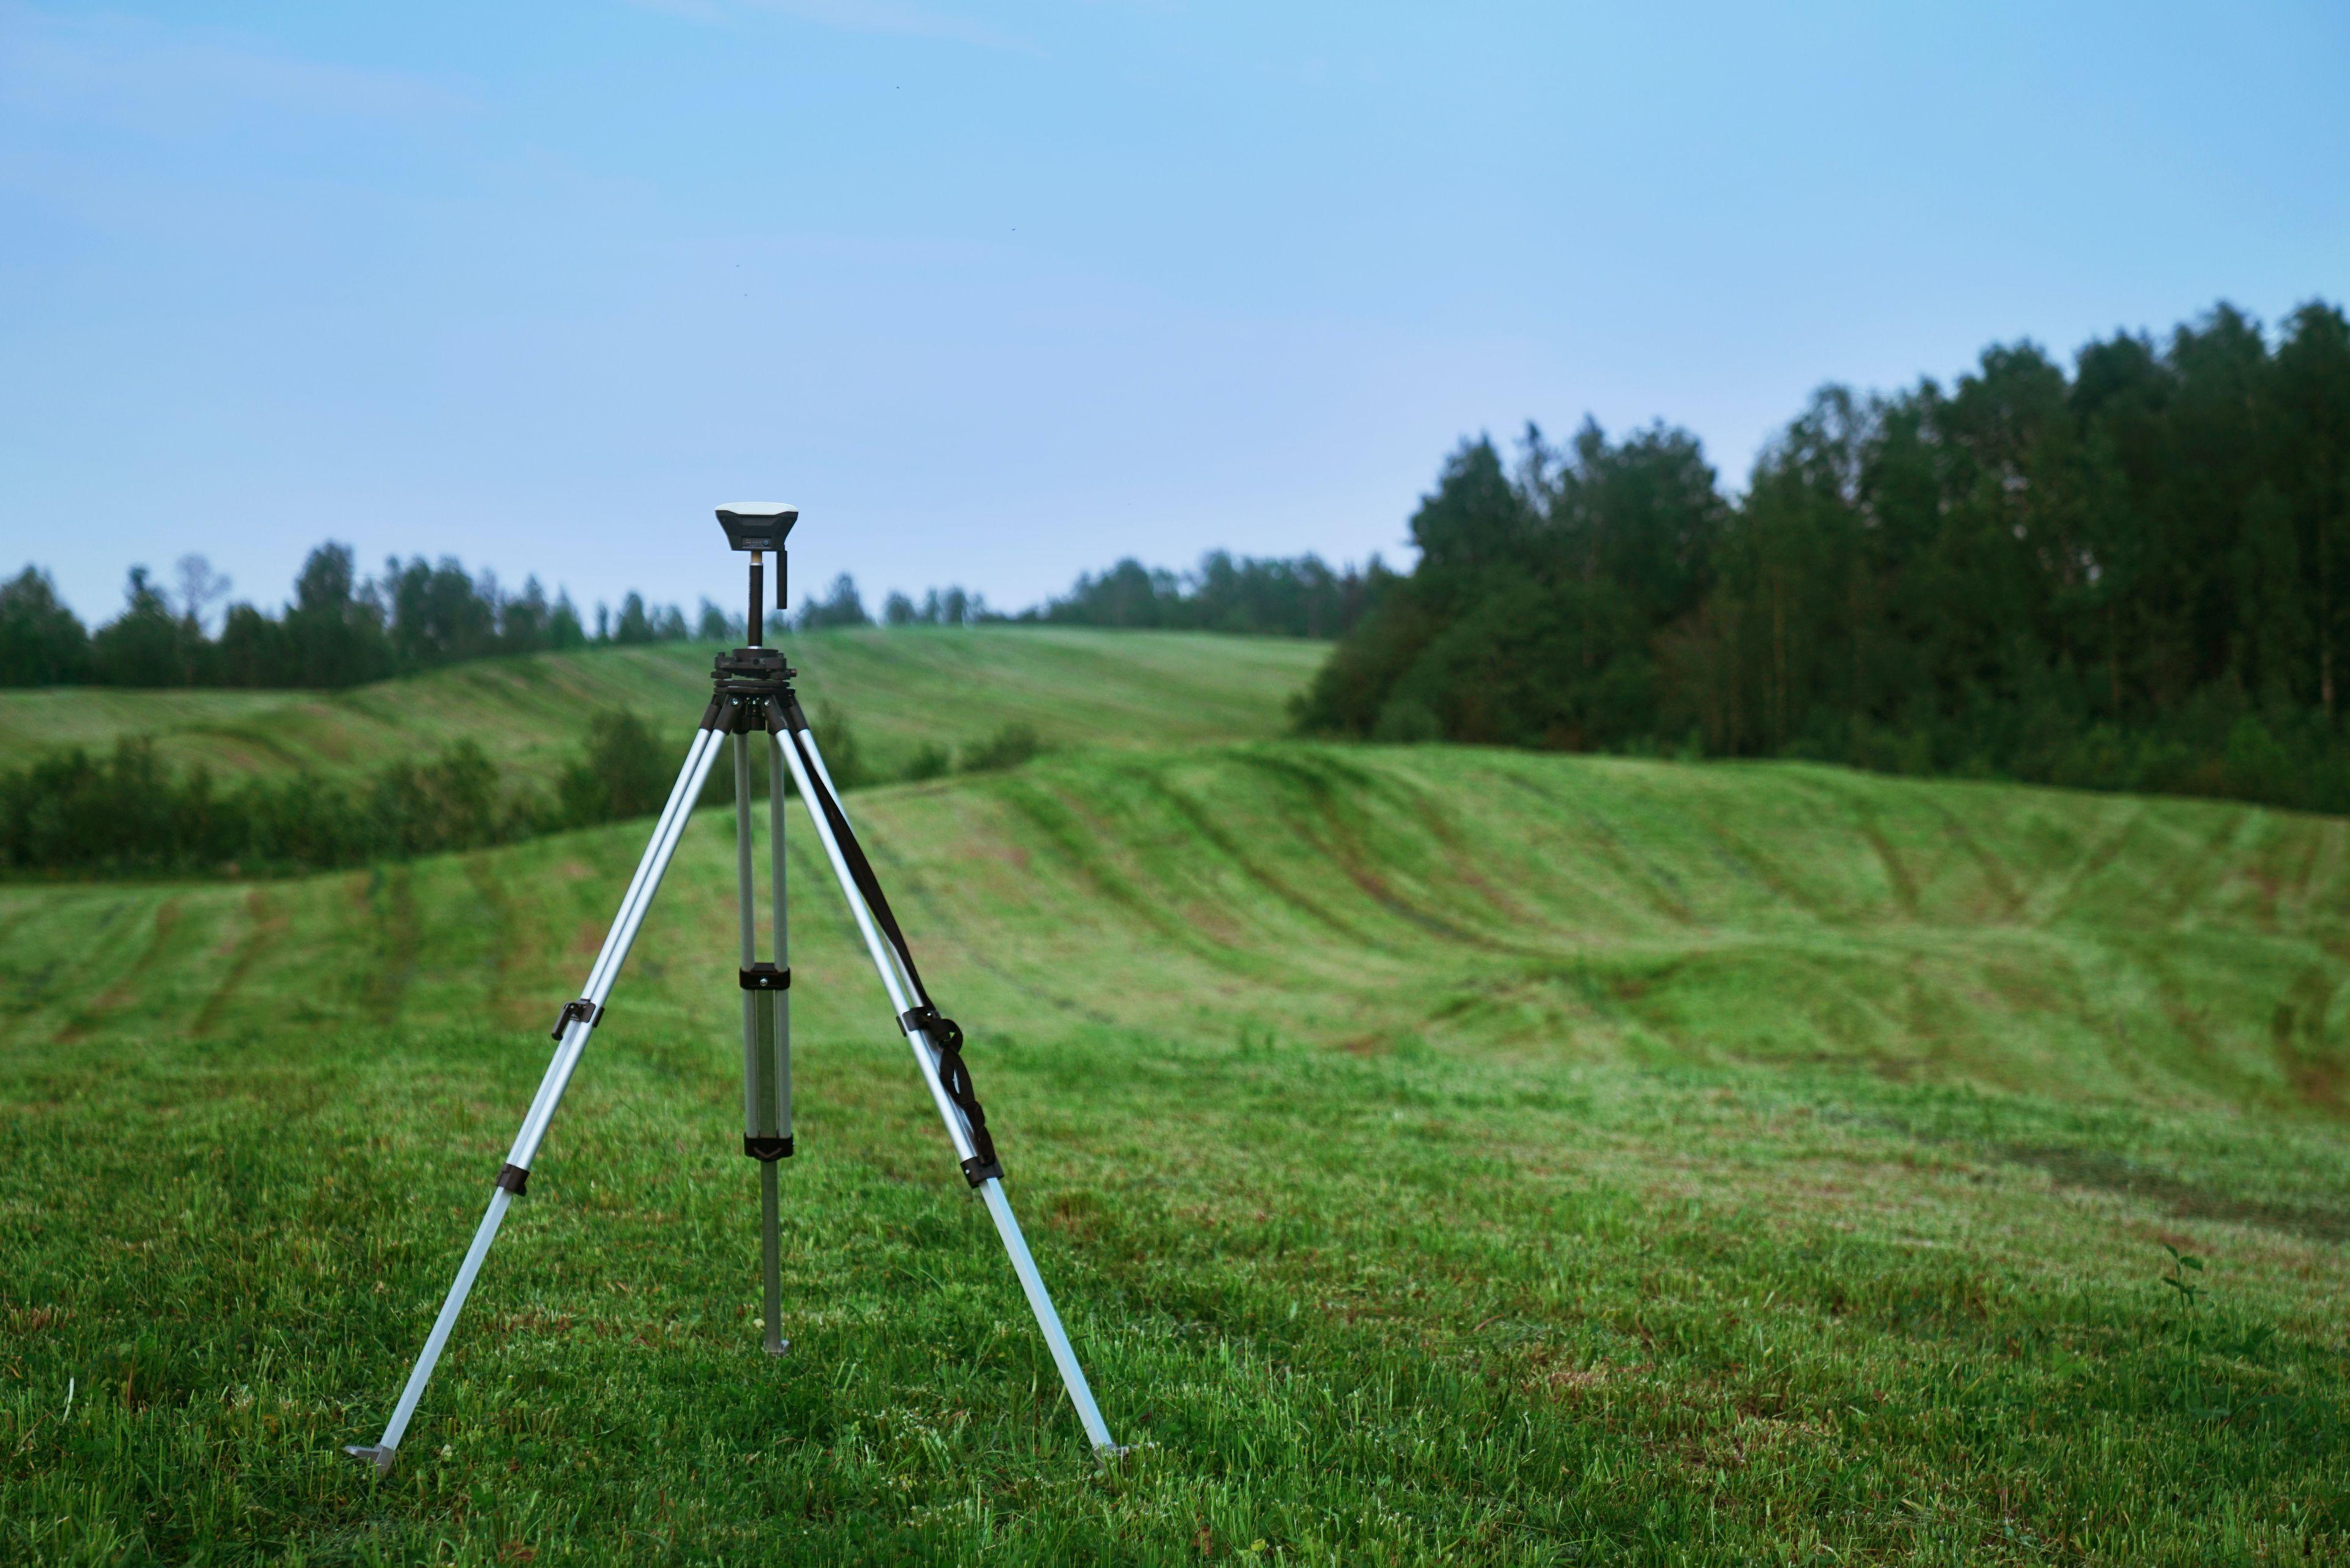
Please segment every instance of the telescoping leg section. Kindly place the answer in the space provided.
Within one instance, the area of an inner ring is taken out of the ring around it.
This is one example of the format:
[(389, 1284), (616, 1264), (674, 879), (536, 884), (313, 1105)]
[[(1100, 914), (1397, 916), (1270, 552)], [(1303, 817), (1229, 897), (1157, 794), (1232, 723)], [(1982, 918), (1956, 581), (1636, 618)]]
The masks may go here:
[(769, 1355), (782, 1355), (788, 1347), (781, 1328), (779, 1161), (793, 1154), (790, 1073), (788, 951), (783, 839), (783, 775), (770, 747), (766, 749), (770, 809), (770, 872), (775, 957), (772, 963), (756, 960), (756, 902), (750, 793), (751, 733), (737, 732), (733, 738), (736, 808), (744, 1055), (744, 1154), (759, 1161), (762, 1206), (762, 1267), (764, 1348)]

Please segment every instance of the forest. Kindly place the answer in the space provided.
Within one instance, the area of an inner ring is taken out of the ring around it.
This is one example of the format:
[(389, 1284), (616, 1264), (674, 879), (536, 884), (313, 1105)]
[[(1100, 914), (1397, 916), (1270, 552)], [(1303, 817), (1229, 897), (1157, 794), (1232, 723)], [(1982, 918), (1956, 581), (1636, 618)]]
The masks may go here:
[(1948, 389), (1930, 380), (1888, 396), (1828, 386), (1760, 454), (1742, 495), (1727, 495), (1693, 435), (1660, 423), (1614, 439), (1588, 421), (1561, 448), (1530, 425), (1509, 460), (1484, 438), (1454, 451), (1409, 523), (1419, 557), (1347, 635), (1296, 709), (1307, 732), (1709, 756), (1815, 758), (1881, 770), (2235, 797), (2335, 812), (2350, 810), (2350, 760), (2339, 716), (2350, 576), (2350, 326), (2338, 306), (2312, 302), (2272, 334), (2225, 305), (2161, 339), (2123, 333), (2083, 347), (2069, 369), (2029, 342), (1991, 348)]

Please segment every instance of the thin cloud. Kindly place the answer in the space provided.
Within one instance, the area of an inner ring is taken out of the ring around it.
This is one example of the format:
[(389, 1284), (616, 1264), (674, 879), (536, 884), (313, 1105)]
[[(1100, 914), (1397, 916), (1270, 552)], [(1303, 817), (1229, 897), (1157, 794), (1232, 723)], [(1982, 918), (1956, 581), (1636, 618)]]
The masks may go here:
[(1035, 53), (1034, 45), (960, 16), (896, 0), (632, 0), (644, 8), (702, 20), (716, 20), (736, 12), (755, 11), (844, 32), (936, 39), (997, 50)]
[(31, 116), (157, 128), (255, 113), (428, 123), (471, 107), (466, 99), (421, 77), (324, 62), (255, 49), (215, 34), (196, 34), (120, 15), (63, 16), (22, 5), (0, 5), (0, 105)]

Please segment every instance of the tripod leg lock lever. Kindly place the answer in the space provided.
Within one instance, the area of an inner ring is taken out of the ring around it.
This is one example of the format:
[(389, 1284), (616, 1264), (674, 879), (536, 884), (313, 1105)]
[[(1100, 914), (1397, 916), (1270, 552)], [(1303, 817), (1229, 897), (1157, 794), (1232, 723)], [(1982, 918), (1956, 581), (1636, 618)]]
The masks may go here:
[(606, 1010), (585, 997), (566, 1002), (551, 1032), (551, 1038), (560, 1041), (571, 1023), (576, 1020), (587, 1019), (591, 1028), (601, 1024)]
[(743, 1139), (743, 1152), (747, 1156), (766, 1163), (791, 1157), (795, 1153), (794, 1137), (789, 1135), (775, 1137), (746, 1134)]
[(527, 1168), (509, 1163), (503, 1166), (493, 1186), (518, 1197), (524, 1195), (529, 1172)]

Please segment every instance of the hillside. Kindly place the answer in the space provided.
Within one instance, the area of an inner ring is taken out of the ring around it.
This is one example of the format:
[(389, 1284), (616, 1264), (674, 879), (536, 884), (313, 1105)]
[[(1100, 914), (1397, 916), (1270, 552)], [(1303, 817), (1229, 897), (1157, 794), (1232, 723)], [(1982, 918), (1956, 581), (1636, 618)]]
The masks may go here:
[[(2324, 1048), (2350, 959), (2350, 862), (2340, 821), (2194, 803), (1887, 779), (1803, 765), (1683, 766), (1478, 752), (1272, 746), (1066, 761), (1001, 782), (874, 793), (860, 808), (919, 909), (954, 935), (933, 966), (982, 961), (974, 984), (1001, 985), (1033, 949), (1041, 972), (1005, 995), (1078, 1008), (1078, 973), (1148, 952), (1151, 982), (1085, 998), (1080, 1012), (1155, 1026), (1171, 994), (1196, 1010), (1218, 996), (1329, 1045), (1408, 1028), (1479, 1042), (1575, 1033), (1583, 1051), (1856, 1065), (2045, 1093), (2055, 1072), (2065, 1095), (2341, 1113), (2350, 1059)], [(462, 1018), (530, 1014), (573, 979), (571, 918), (592, 919), (627, 877), (643, 823), (397, 871), (253, 889), (182, 887), (0, 891), (9, 1031), (81, 1033), (168, 994), (197, 1000), (198, 1033), (267, 1027), (287, 990), (303, 990), (307, 1020), (439, 1026)], [(682, 1022), (733, 1001), (684, 961), (694, 941), (723, 941), (733, 917), (723, 910), (688, 926), (667, 910), (642, 951), (681, 969), (662, 995)], [(695, 909), (732, 902), (731, 816), (705, 814), (672, 884)], [(839, 924), (813, 842), (795, 844), (813, 920)], [(160, 927), (134, 986), (94, 984), (140, 931)], [(507, 904), (558, 887), (564, 919), (542, 931)], [(361, 988), (309, 983), (321, 960)], [(387, 993), (386, 963), (425, 989)]]
[[(326, 774), (369, 771), (393, 760), (430, 754), (470, 736), (507, 769), (544, 781), (577, 751), (588, 713), (603, 707), (631, 708), (683, 738), (708, 700), (713, 644), (656, 644), (477, 661), (338, 692), (203, 691), (137, 691), (97, 687), (0, 691), (0, 766), (62, 745), (109, 746), (119, 734), (152, 736), (166, 759), (234, 776), (300, 768)], [(916, 628), (795, 634), (787, 644), (808, 703), (834, 702), (848, 713), (871, 760), (890, 772), (928, 735), (955, 746), (1012, 722), (1029, 722), (1052, 744), (1248, 739), (1276, 734), (1285, 723), (1284, 701), (1310, 678), (1328, 645), (1293, 639), (1070, 628)]]
[(0, 1406), (0, 1542), (33, 1556), (51, 1519), (177, 1558), (240, 1531), (326, 1553), (604, 1555), (885, 1557), (1173, 1561), (1251, 1552), (1295, 1562), (1821, 1559), (2168, 1561), (2336, 1552), (2350, 1540), (2343, 1348), (2350, 1194), (2342, 985), (2350, 970), (2350, 846), (2343, 822), (2241, 807), (1883, 778), (1786, 764), (1690, 767), (1478, 751), (1243, 745), (1064, 753), (1007, 774), (867, 792), (857, 805), (940, 997), (961, 1020), (1023, 1213), (1128, 1459), (1114, 1482), (1095, 1478), (983, 1220), (959, 1186), (804, 826), (792, 841), (802, 1149), (785, 1171), (791, 1358), (756, 1358), (751, 1168), (733, 1151), (740, 1066), (728, 821), (699, 819), (392, 1482), (378, 1491), (332, 1454), (381, 1421), (634, 857), (641, 824), (367, 873), (273, 884), (0, 888), (0, 1302), (13, 1331)]

